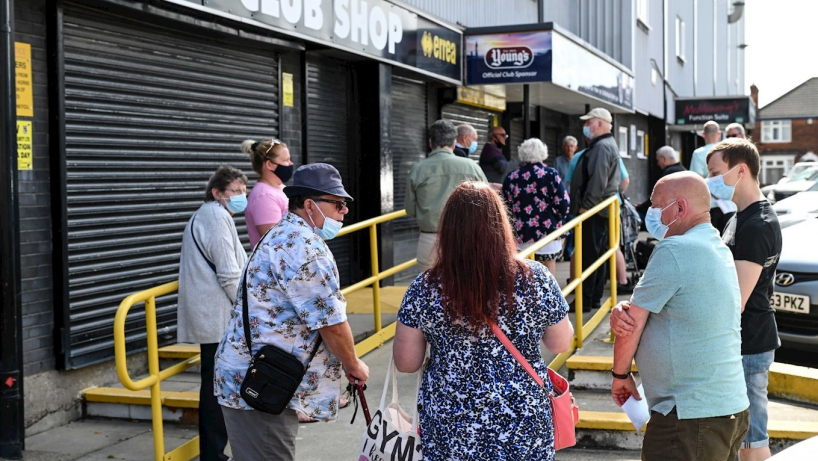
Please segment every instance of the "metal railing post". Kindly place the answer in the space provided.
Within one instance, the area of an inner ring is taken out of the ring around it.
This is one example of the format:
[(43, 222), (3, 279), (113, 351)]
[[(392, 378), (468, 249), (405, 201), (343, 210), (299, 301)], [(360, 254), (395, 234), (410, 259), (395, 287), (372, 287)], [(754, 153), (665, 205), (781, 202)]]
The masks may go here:
[[(620, 238), (619, 229), (617, 225), (618, 219), (618, 200), (615, 200), (610, 204), (609, 209), (608, 225), (609, 229), (609, 249), (615, 249), (618, 247)], [(617, 304), (618, 300), (617, 286), (618, 282), (616, 262), (616, 252), (610, 257), (610, 289), (611, 309)], [(611, 340), (614, 340), (614, 334), (611, 330)]]
[(580, 281), (574, 291), (575, 325), (576, 348), (583, 348), (583, 326), (584, 322), (583, 315), (583, 285), (582, 274), (583, 270), (582, 249), (582, 232), (583, 222), (580, 220), (575, 229), (574, 273), (572, 277)]
[[(371, 270), (373, 276), (379, 276), (379, 271), (378, 252), (377, 245), (378, 241), (377, 236), (377, 224), (373, 223), (370, 227), (370, 238)], [(380, 288), (380, 281), (376, 280), (373, 284), (373, 313), (375, 329), (376, 333), (382, 329), (381, 307)]]
[(158, 348), (156, 311), (156, 298), (152, 296), (145, 301), (145, 315), (147, 335), (148, 362), (149, 374), (152, 377), (156, 377), (156, 381), (151, 386), (150, 397), (151, 401), (152, 425), (154, 440), (154, 449), (156, 461), (163, 461), (165, 454), (163, 432), (162, 407), (159, 371)]

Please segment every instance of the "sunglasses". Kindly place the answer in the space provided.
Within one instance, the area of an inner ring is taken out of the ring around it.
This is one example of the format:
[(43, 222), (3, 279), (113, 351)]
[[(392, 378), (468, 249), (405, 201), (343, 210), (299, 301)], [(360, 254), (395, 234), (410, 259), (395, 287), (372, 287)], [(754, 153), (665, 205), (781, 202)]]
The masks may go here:
[(343, 208), (348, 206), (348, 202), (328, 199), (322, 198), (314, 198), (313, 201), (318, 202), (323, 202), (330, 203), (334, 204), (336, 208), (339, 212), (343, 210)]
[(728, 134), (727, 133), (726, 138), (734, 138), (739, 137), (739, 134)]
[(270, 145), (266, 151), (265, 150), (265, 155), (269, 153), (273, 146), (274, 146), (278, 144), (283, 144), (283, 142), (277, 139), (273, 138), (271, 141)]

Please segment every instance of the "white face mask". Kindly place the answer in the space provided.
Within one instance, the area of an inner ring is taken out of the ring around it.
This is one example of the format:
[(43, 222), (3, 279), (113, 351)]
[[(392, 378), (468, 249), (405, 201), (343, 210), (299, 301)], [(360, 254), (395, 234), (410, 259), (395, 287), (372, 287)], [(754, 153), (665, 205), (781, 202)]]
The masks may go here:
[(665, 236), (669, 229), (669, 226), (676, 222), (678, 218), (666, 225), (662, 223), (661, 219), (663, 211), (677, 202), (675, 200), (662, 209), (653, 207), (648, 209), (645, 220), (646, 229), (652, 236), (658, 240), (662, 240)]

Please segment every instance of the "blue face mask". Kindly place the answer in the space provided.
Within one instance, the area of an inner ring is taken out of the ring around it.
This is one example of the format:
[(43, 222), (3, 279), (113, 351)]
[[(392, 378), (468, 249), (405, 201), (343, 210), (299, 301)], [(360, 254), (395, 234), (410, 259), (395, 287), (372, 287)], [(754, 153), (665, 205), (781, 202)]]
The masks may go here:
[(318, 229), (310, 215), (310, 219), (314, 227), (314, 231), (325, 241), (330, 240), (336, 237), (340, 231), (343, 225), (343, 223), (325, 216), (322, 210), (318, 207), (316, 202), (316, 207), (324, 219), (324, 223), (322, 228)]
[(589, 126), (583, 126), (583, 134), (585, 138), (589, 139), (593, 139), (594, 136), (593, 135)]
[(245, 194), (239, 194), (241, 195), (236, 195), (229, 198), (225, 198), (225, 206), (230, 213), (236, 214), (244, 212), (247, 206), (247, 198)]
[(676, 199), (664, 208), (657, 208), (653, 207), (649, 208), (646, 214), (645, 222), (646, 228), (650, 235), (651, 235), (658, 240), (662, 240), (665, 236), (669, 229), (669, 226), (676, 222), (676, 218), (670, 223), (666, 225), (662, 223), (661, 219), (663, 211), (674, 204)]
[(475, 141), (473, 141), (470, 145), (468, 149), (468, 154), (470, 155), (474, 153), (477, 149), (478, 147), (478, 143)]
[(726, 184), (724, 180), (724, 176), (739, 167), (738, 165), (725, 173), (718, 176), (711, 177), (706, 179), (707, 184), (711, 194), (718, 199), (725, 200), (732, 200), (736, 187), (741, 178), (737, 180), (736, 184), (731, 186)]

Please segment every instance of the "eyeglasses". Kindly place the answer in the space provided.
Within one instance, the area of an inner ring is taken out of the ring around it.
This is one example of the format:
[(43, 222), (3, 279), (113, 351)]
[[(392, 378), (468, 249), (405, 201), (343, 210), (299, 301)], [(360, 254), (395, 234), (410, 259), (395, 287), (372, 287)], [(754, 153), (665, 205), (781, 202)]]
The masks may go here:
[(283, 142), (277, 139), (273, 138), (271, 141), (270, 145), (266, 151), (265, 150), (265, 155), (269, 153), (273, 146), (274, 146), (278, 144), (283, 144)]
[(739, 134), (728, 134), (727, 133), (726, 138), (734, 138), (739, 137)]
[(493, 135), (504, 138), (508, 138), (510, 136), (506, 133), (496, 133)]
[(339, 212), (343, 210), (344, 207), (347, 207), (348, 202), (328, 199), (322, 198), (314, 198), (313, 201), (318, 202), (323, 202), (330, 203), (334, 204), (336, 208)]
[(246, 194), (246, 188), (245, 190), (239, 189), (223, 189), (227, 192), (231, 192), (237, 194)]

